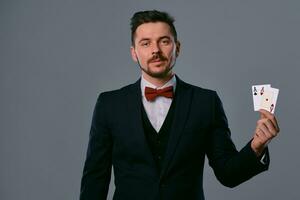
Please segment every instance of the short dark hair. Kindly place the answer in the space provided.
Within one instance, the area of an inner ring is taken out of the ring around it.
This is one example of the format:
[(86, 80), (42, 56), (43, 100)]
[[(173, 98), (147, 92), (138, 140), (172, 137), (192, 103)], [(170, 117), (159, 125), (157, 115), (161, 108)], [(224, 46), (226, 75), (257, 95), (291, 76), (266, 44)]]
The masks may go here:
[(146, 11), (141, 11), (134, 13), (134, 14), (131, 19), (131, 41), (133, 46), (134, 44), (134, 39), (136, 30), (138, 27), (139, 26), (145, 23), (154, 22), (162, 22), (166, 23), (170, 26), (170, 30), (174, 38), (175, 42), (177, 42), (177, 33), (174, 24), (175, 19), (166, 12), (159, 11), (155, 10), (148, 10)]

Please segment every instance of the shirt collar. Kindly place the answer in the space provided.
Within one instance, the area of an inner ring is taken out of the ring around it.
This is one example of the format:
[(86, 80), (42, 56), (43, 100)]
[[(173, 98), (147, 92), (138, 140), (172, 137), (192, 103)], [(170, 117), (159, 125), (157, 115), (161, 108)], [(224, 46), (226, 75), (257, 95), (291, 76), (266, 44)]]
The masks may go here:
[(176, 77), (174, 74), (171, 79), (162, 86), (160, 87), (158, 87), (146, 80), (143, 76), (142, 74), (141, 79), (141, 88), (143, 98), (145, 94), (144, 95), (145, 87), (149, 87), (157, 89), (162, 89), (166, 87), (173, 86), (173, 91), (175, 94), (176, 84)]

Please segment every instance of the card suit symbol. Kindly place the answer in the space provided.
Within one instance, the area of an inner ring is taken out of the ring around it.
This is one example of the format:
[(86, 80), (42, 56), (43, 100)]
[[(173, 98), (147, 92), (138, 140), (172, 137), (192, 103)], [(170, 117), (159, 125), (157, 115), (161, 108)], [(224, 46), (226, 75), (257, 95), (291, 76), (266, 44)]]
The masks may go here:
[(270, 108), (270, 112), (272, 112), (274, 108), (274, 104), (271, 104)]
[(257, 90), (255, 86), (254, 88), (254, 94), (256, 97), (257, 94)]
[(263, 86), (260, 92), (260, 95), (263, 95), (264, 93), (264, 88)]

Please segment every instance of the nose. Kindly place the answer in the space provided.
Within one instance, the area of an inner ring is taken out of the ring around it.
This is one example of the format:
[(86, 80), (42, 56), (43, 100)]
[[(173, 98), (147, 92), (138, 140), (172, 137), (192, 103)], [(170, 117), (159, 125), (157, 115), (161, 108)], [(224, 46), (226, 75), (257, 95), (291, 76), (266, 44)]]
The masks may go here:
[(160, 53), (160, 48), (158, 44), (154, 43), (152, 47), (152, 55)]

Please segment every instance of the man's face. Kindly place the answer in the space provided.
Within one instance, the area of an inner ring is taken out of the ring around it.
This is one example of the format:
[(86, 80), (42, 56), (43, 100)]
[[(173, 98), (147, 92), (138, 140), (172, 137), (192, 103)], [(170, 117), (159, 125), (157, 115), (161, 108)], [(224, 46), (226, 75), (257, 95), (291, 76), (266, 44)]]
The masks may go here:
[(175, 43), (174, 38), (171, 32), (168, 24), (163, 22), (158, 22), (152, 23), (145, 23), (139, 26), (136, 30), (134, 40), (134, 46), (131, 47), (131, 53), (133, 60), (139, 64), (142, 70), (143, 75), (152, 77), (153, 78), (164, 78), (169, 76), (172, 72), (172, 68), (174, 65), (180, 49), (180, 43), (178, 42)]

